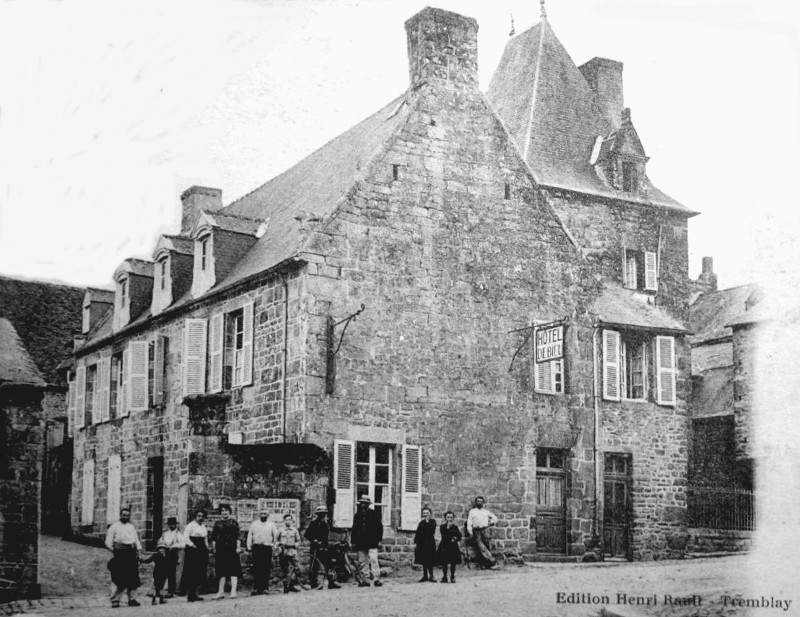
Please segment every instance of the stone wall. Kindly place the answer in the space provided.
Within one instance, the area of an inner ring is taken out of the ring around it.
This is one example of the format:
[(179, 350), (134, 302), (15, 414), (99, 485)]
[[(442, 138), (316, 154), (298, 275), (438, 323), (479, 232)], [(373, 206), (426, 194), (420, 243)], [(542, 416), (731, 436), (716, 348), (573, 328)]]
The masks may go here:
[(40, 593), (39, 580), (38, 546), (40, 529), (42, 463), (44, 454), (44, 423), (41, 405), (42, 388), (32, 386), (5, 384), (0, 388), (0, 578), (20, 583), (19, 589), (0, 589), (0, 603), (19, 597), (38, 597)]
[(736, 327), (733, 332), (733, 391), (734, 401), (733, 406), (735, 421), (735, 445), (736, 457), (744, 459), (753, 458), (754, 454), (752, 409), (754, 404), (756, 365), (756, 348), (760, 329), (755, 325)]

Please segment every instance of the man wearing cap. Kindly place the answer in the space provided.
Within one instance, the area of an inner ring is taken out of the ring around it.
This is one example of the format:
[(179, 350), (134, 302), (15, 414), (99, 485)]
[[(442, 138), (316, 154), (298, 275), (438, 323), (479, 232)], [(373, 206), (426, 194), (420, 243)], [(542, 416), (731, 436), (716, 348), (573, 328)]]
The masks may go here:
[(324, 505), (320, 505), (315, 510), (316, 517), (309, 525), (303, 536), (311, 543), (311, 556), (308, 575), (311, 589), (321, 589), (322, 585), (317, 583), (320, 566), (324, 569), (328, 584), (328, 589), (337, 589), (341, 586), (335, 581), (335, 556), (328, 550), (329, 534), (329, 529), (326, 518), (329, 509)]
[(158, 542), (159, 546), (163, 544), (166, 548), (168, 560), (167, 561), (167, 580), (168, 590), (166, 596), (168, 598), (172, 598), (176, 591), (176, 573), (180, 558), (180, 551), (184, 548), (185, 539), (177, 527), (177, 521), (176, 517), (172, 516), (167, 518), (167, 525), (168, 529), (164, 531)]
[(259, 514), (259, 519), (251, 522), (246, 541), (247, 550), (252, 553), (252, 562), (253, 588), (252, 595), (269, 594), (268, 589), (277, 530), (275, 524), (269, 520), (269, 510), (262, 508)]
[(466, 528), (468, 536), (473, 538), (478, 552), (478, 557), (483, 568), (494, 569), (498, 569), (496, 562), (489, 548), (489, 542), (487, 534), (488, 527), (496, 525), (497, 520), (497, 516), (483, 507), (485, 502), (483, 497), (479, 496), (475, 498), (474, 507), (469, 511), (466, 524)]
[(122, 594), (127, 592), (128, 606), (141, 606), (135, 598), (136, 589), (141, 585), (138, 566), (139, 558), (138, 554), (142, 547), (136, 529), (130, 522), (130, 508), (122, 508), (120, 512), (120, 519), (109, 527), (104, 545), (114, 554), (108, 565), (115, 588), (111, 598), (112, 608), (119, 608)]
[(358, 510), (355, 515), (353, 521), (351, 540), (358, 553), (359, 566), (364, 580), (359, 586), (370, 586), (366, 581), (368, 571), (370, 579), (374, 579), (374, 584), (377, 588), (382, 585), (378, 560), (378, 548), (382, 540), (383, 528), (380, 512), (371, 508), (372, 500), (366, 495), (362, 495), (358, 500)]

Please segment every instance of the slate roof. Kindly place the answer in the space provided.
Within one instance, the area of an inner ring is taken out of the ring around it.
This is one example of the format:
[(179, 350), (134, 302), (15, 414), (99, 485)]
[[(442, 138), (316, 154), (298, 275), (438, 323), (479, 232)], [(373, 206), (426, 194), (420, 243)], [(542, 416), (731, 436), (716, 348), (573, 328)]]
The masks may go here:
[(13, 326), (25, 349), (37, 366), (41, 374), (48, 383), (55, 384), (61, 383), (57, 369), (59, 363), (72, 352), (74, 335), (79, 334), (82, 326), (82, 309), (85, 290), (81, 288), (35, 281), (28, 281), (0, 276), (0, 317), (7, 319)]
[(646, 329), (687, 333), (686, 328), (679, 322), (659, 307), (645, 302), (636, 297), (637, 292), (620, 287), (606, 284), (600, 294), (591, 306), (590, 311), (595, 314), (602, 323), (609, 325), (631, 326)]
[(91, 296), (92, 301), (107, 303), (113, 304), (115, 299), (115, 292), (111, 290), (88, 287), (86, 290), (86, 294)]
[(690, 327), (694, 333), (690, 339), (691, 345), (696, 345), (709, 342), (732, 335), (732, 331), (728, 324), (746, 312), (745, 303), (752, 293), (758, 289), (756, 285), (750, 284), (702, 294), (690, 305)]
[(0, 318), (0, 383), (7, 382), (26, 384), (45, 385), (44, 379), (24, 346), (13, 325), (8, 319)]
[(120, 273), (124, 272), (152, 278), (154, 277), (154, 262), (135, 258), (126, 258), (115, 272), (114, 276), (115, 280)]
[(176, 252), (189, 255), (193, 255), (194, 251), (194, 241), (190, 238), (184, 236), (163, 234), (159, 239), (154, 254), (163, 247)]
[(615, 128), (597, 103), (595, 94), (552, 30), (546, 19), (510, 40), (489, 86), (487, 98), (508, 129), (533, 172), (536, 181), (542, 185), (633, 202), (670, 208), (691, 215), (696, 214), (655, 187), (648, 179), (644, 179), (645, 194), (640, 195), (616, 190), (601, 180), (590, 163), (591, 153), (598, 136), (608, 138)]

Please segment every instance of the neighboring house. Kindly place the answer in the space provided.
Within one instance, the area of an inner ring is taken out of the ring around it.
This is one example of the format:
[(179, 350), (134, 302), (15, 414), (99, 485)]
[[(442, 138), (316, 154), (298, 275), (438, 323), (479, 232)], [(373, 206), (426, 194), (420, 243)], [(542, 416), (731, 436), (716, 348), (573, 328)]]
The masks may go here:
[(43, 399), (45, 395), (46, 383), (10, 321), (0, 316), (0, 496), (0, 578), (5, 583), (0, 589), (0, 603), (23, 597), (38, 597), (40, 593), (39, 574), (39, 546), (42, 475), (41, 471), (44, 458), (44, 418)]
[(43, 465), (42, 528), (43, 533), (59, 534), (70, 533), (69, 492), (71, 486), (72, 458), (71, 428), (68, 424), (67, 378), (65, 373), (59, 370), (60, 364), (72, 355), (74, 348), (74, 338), (81, 330), (81, 306), (84, 290), (76, 287), (0, 276), (0, 318), (5, 318), (12, 324), (21, 342), (47, 385), (43, 390), (42, 406), (45, 452)]
[(76, 426), (72, 518), (77, 533), (101, 535), (124, 503), (150, 543), (171, 514), (186, 522), (189, 510), (230, 502), (245, 525), (261, 503), (278, 510), (294, 508), (304, 525), (317, 504), (329, 504), (337, 528), (349, 528), (358, 496), (370, 495), (386, 529), (383, 559), (396, 564), (409, 562), (421, 506), (429, 503), (438, 519), (450, 508), (462, 519), (478, 493), (501, 519), (493, 533), (495, 549), (516, 557), (577, 559), (583, 556), (647, 559), (681, 555), (685, 544), (689, 375), (687, 219), (695, 214), (656, 189), (646, 176), (646, 156), (622, 100), (621, 63), (598, 58), (576, 68), (546, 21), (511, 39), (486, 97), (478, 90), (476, 21), (453, 13), (428, 7), (407, 21), (410, 85), (404, 94), (277, 177), (223, 208), (221, 190), (194, 186), (184, 192), (181, 232), (159, 238), (151, 260), (127, 259), (115, 272), (114, 313), (90, 312), (86, 342), (76, 351), (72, 406)]

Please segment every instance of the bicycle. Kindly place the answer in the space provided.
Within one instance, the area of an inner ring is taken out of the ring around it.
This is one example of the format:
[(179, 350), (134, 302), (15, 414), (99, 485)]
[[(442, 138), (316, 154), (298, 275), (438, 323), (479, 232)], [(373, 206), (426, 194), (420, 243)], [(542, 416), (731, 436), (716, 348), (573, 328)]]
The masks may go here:
[[(464, 545), (461, 551), (462, 561), (466, 568), (471, 570), (473, 566), (479, 569), (489, 569), (484, 567), (482, 561), (477, 556), (479, 553), (474, 537), (468, 534), (465, 526), (464, 533)], [(507, 560), (505, 555), (502, 551), (492, 550), (492, 545), (488, 546), (496, 565), (500, 568), (504, 568)]]

